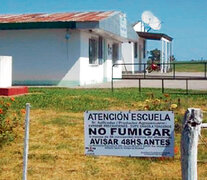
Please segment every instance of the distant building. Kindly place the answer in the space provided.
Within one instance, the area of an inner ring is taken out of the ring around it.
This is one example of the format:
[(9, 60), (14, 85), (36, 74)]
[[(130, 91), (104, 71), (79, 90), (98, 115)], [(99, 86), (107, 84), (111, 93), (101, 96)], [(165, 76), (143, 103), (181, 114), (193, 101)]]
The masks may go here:
[[(167, 71), (170, 67), (169, 63), (171, 62), (172, 52), (172, 42), (173, 38), (165, 34), (161, 33), (156, 33), (146, 32), (144, 25), (140, 20), (139, 22), (135, 23), (133, 27), (136, 32), (138, 36), (137, 40), (133, 42), (126, 42), (122, 44), (122, 48), (123, 62), (127, 64), (132, 64), (123, 66), (123, 71), (131, 73), (139, 72), (143, 72), (145, 66), (143, 65), (147, 63), (147, 40), (156, 40), (161, 41), (161, 60), (160, 58), (161, 66), (161, 72), (167, 72)], [(162, 64), (166, 63), (166, 65)]]
[[(38, 85), (52, 85), (67, 86), (82, 85), (105, 82), (111, 80), (112, 68), (112, 63), (122, 63), (122, 57), (121, 42), (136, 42), (138, 39), (138, 35), (128, 23), (124, 13), (113, 11), (107, 12), (85, 12), (65, 13), (45, 14), (41, 13), (37, 14), (7, 15), (0, 15), (0, 56), (13, 56), (13, 84)], [(122, 67), (118, 66), (114, 68), (114, 77), (122, 77)], [(135, 44), (135, 46), (143, 51), (143, 47)], [(131, 56), (140, 56), (136, 54)]]

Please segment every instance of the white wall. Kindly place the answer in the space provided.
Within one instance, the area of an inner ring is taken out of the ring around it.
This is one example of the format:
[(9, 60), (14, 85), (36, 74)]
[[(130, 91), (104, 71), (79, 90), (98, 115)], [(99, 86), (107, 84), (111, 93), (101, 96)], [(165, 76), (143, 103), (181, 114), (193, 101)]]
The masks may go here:
[(0, 56), (0, 88), (9, 87), (12, 85), (12, 57), (10, 56)]
[[(36, 29), (34, 30), (0, 30), (0, 55), (13, 57), (13, 82), (19, 84), (52, 85), (66, 86), (81, 85), (99, 83), (106, 81), (111, 81), (112, 59), (111, 55), (107, 54), (105, 62), (101, 65), (89, 65), (89, 38), (93, 36), (98, 36), (92, 33), (76, 30), (69, 30), (70, 37), (67, 41), (66, 36), (66, 29)], [(114, 77), (121, 77), (121, 66), (114, 68)], [(115, 41), (109, 40), (107, 37), (106, 44), (112, 45)]]
[[(112, 57), (112, 47), (113, 43), (118, 43), (119, 45), (119, 57), (117, 61), (116, 60), (116, 64), (120, 64), (124, 62), (122, 61), (121, 48), (121, 43), (117, 41), (109, 39), (108, 37), (106, 40), (107, 51), (106, 60), (104, 64), (104, 77), (105, 81), (111, 81), (112, 77), (112, 64), (113, 66)], [(113, 77), (116, 78), (121, 78), (122, 76), (122, 65), (118, 65), (113, 67)], [(107, 48), (110, 47), (111, 51)]]
[(144, 23), (141, 21), (137, 22), (134, 26), (135, 27), (133, 27), (136, 32), (145, 32), (146, 31), (145, 28)]
[(70, 37), (67, 41), (66, 39), (67, 49), (66, 55), (67, 53), (67, 58), (68, 66), (67, 64), (68, 70), (66, 71), (68, 71), (61, 80), (58, 85), (61, 86), (67, 86), (80, 85), (80, 66), (81, 56), (80, 58), (81, 50), (81, 32), (76, 30), (74, 30), (69, 32), (70, 36)]
[(80, 52), (81, 50), (80, 67), (80, 85), (84, 85), (89, 84), (99, 83), (103, 82), (104, 76), (103, 78), (104, 73), (103, 72), (103, 65), (96, 64), (98, 65), (93, 65), (89, 64), (89, 38), (93, 37), (98, 38), (98, 36), (92, 33), (82, 32), (81, 33), (81, 45)]
[[(63, 79), (64, 83), (71, 81), (78, 81), (79, 77), (79, 68), (78, 64), (80, 41), (79, 34), (76, 30), (72, 32), (67, 46), (67, 41), (65, 37), (66, 29), (37, 29), (33, 30), (0, 30), (0, 54), (6, 56), (13, 56), (13, 82), (35, 84), (46, 84), (59, 83)], [(67, 73), (71, 69), (71, 73)]]
[[(132, 41), (131, 43), (127, 42), (126, 43), (122, 43), (122, 48), (121, 46), (122, 52), (123, 63), (135, 63), (134, 60), (134, 44)], [(134, 65), (126, 65), (128, 66), (123, 66), (122, 69), (125, 73), (127, 71), (131, 72), (134, 72)]]
[[(123, 43), (122, 46), (122, 55), (124, 59), (124, 63), (146, 63), (147, 57), (144, 58), (144, 50), (143, 52), (144, 46), (144, 39), (140, 38), (138, 40), (137, 47), (138, 55), (137, 53), (137, 58), (134, 58), (134, 44), (133, 42), (129, 43)], [(144, 65), (131, 65), (127, 66), (126, 65), (126, 70), (123, 66), (123, 71), (130, 71), (133, 73), (135, 70), (135, 72), (139, 72), (144, 70)], [(146, 51), (147, 49), (145, 46), (145, 54), (146, 56)]]
[[(144, 51), (144, 40), (143, 38), (139, 38), (138, 43), (138, 62), (141, 63), (147, 63), (147, 52), (146, 54), (147, 50), (147, 43), (145, 40), (145, 52)], [(144, 69), (144, 65), (142, 65), (137, 69), (134, 70), (136, 71), (143, 71)], [(145, 58), (144, 56), (144, 52), (145, 54)]]
[[(112, 67), (112, 55), (110, 54), (108, 54), (108, 43), (112, 48), (112, 45), (115, 41), (110, 40), (106, 37), (103, 36), (106, 42), (106, 52), (107, 50), (106, 58), (103, 64), (101, 64), (93, 65), (89, 64), (89, 38), (93, 37), (98, 38), (98, 35), (96, 34), (83, 31), (81, 33), (81, 49), (80, 68), (80, 85), (92, 84), (105, 82), (106, 81), (111, 81)], [(114, 68), (114, 77), (120, 77), (120, 79), (122, 74), (121, 66), (119, 66)]]

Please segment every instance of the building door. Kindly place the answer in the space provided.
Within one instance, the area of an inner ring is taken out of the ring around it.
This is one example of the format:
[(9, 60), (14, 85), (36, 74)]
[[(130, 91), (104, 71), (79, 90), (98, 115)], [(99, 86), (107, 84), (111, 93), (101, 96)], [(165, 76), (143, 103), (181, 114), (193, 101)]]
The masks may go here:
[(139, 64), (138, 71), (141, 72), (141, 68), (142, 58), (142, 47), (140, 43), (139, 46), (139, 57), (138, 61), (139, 59)]

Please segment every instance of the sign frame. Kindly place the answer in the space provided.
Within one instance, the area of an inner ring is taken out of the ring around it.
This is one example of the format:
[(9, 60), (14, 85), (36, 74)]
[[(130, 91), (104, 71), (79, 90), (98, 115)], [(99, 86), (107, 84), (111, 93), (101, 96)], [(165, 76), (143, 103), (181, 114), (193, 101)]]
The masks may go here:
[(84, 114), (85, 147), (85, 155), (98, 155), (121, 156), (148, 157), (174, 157), (174, 115), (173, 111), (86, 111)]

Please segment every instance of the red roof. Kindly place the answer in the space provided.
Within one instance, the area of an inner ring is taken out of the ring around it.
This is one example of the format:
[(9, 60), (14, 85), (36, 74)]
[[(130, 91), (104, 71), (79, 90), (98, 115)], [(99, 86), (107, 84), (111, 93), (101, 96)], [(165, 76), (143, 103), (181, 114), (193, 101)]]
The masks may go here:
[(114, 11), (99, 11), (97, 12), (82, 12), (64, 13), (58, 13), (48, 14), (44, 13), (30, 14), (23, 14), (17, 15), (19, 14), (13, 15), (15, 14), (11, 15), (9, 14), (7, 15), (0, 15), (0, 23), (18, 23), (37, 22), (68, 22), (72, 21), (79, 22), (92, 22), (90, 21), (96, 22), (104, 19), (109, 17), (114, 14)]

